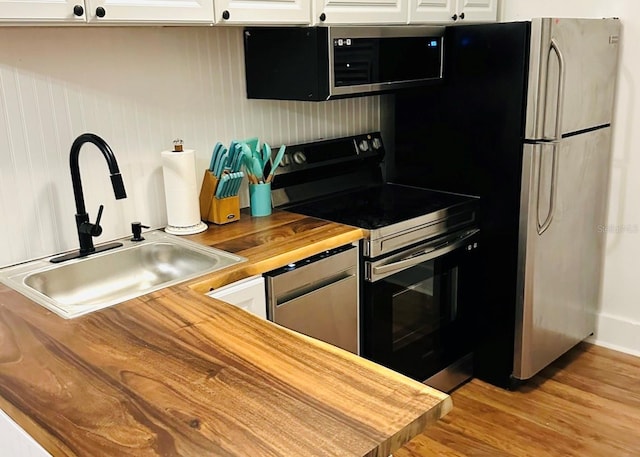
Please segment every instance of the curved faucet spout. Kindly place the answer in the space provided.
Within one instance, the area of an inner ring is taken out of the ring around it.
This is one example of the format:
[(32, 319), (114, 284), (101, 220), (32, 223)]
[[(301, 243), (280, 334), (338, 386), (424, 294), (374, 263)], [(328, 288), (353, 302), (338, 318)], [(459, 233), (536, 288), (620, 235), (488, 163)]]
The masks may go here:
[(76, 138), (71, 147), (70, 154), (70, 167), (76, 207), (76, 214), (80, 215), (86, 213), (85, 205), (79, 166), (79, 153), (81, 148), (85, 143), (89, 142), (93, 144), (100, 150), (107, 162), (111, 176), (112, 185), (116, 199), (121, 199), (126, 198), (126, 193), (116, 158), (108, 144), (100, 137), (91, 133), (85, 133)]
[(79, 153), (82, 146), (86, 143), (92, 143), (100, 150), (108, 164), (112, 185), (116, 199), (126, 198), (126, 192), (116, 159), (109, 145), (97, 135), (89, 133), (85, 133), (76, 138), (71, 147), (70, 154), (70, 168), (76, 208), (76, 225), (80, 248), (79, 251), (50, 259), (50, 261), (56, 263), (121, 246), (121, 243), (115, 243), (94, 247), (93, 238), (101, 235), (100, 219), (102, 215), (103, 206), (101, 204), (95, 223), (91, 223), (85, 207), (84, 197), (79, 167)]

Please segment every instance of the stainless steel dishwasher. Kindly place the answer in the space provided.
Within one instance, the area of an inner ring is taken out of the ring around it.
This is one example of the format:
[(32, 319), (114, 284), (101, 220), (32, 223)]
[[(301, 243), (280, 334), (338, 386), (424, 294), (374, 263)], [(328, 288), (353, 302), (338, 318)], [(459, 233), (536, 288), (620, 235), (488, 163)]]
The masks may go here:
[(267, 315), (268, 319), (283, 326), (334, 345), (359, 355), (359, 299), (358, 246), (346, 245), (341, 247), (329, 250), (264, 274), (266, 280), (267, 302)]

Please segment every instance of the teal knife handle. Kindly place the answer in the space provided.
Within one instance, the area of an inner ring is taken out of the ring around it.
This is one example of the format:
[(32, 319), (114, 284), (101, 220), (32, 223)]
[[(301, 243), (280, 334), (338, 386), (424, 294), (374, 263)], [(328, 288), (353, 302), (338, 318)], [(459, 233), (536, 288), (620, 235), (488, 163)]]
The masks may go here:
[(225, 190), (227, 181), (228, 181), (228, 175), (223, 175), (220, 179), (218, 183), (215, 195), (215, 197), (219, 199), (223, 198), (223, 194)]

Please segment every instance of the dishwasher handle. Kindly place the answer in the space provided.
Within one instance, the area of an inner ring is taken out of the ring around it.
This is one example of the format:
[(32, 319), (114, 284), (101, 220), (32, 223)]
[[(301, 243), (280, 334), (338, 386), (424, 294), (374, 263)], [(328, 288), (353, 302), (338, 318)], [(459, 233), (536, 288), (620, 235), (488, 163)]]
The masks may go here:
[(276, 296), (268, 298), (275, 300), (274, 306), (279, 306), (310, 294), (315, 291), (329, 287), (335, 284), (350, 278), (355, 277), (356, 273), (355, 268), (343, 271), (329, 277), (325, 277), (305, 284), (296, 288), (286, 291), (282, 291)]
[(329, 250), (264, 274), (267, 286), (267, 295), (270, 306), (288, 301), (312, 291), (332, 284), (350, 276), (358, 275), (358, 248), (353, 245), (345, 245), (338, 248)]

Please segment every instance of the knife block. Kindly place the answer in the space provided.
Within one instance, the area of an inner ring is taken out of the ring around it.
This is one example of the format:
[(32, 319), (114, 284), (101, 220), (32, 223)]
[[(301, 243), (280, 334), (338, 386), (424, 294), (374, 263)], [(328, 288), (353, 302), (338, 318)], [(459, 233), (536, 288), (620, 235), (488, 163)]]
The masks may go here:
[(240, 216), (240, 203), (239, 196), (233, 196), (220, 199), (215, 198), (215, 193), (218, 184), (218, 180), (210, 170), (205, 170), (205, 174), (203, 180), (199, 198), (200, 212), (202, 220), (214, 223), (220, 225), (225, 224), (239, 220)]

